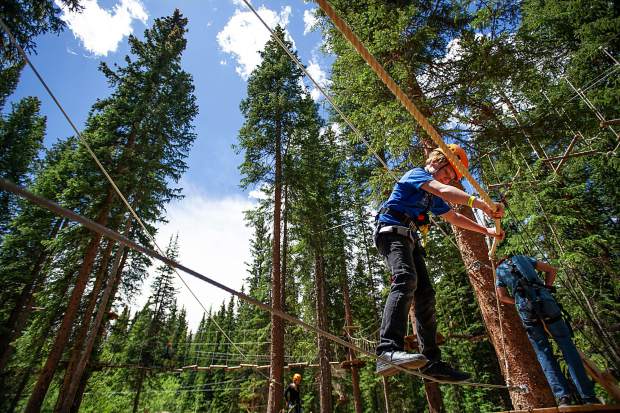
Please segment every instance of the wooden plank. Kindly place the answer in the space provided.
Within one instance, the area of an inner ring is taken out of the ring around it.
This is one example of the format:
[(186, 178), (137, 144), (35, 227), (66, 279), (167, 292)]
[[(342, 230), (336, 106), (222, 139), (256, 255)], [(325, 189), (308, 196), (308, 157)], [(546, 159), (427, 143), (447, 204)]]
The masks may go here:
[(620, 405), (610, 405), (597, 404), (593, 405), (583, 405), (575, 406), (559, 407), (537, 408), (532, 409), (528, 410), (516, 410), (501, 412), (502, 413), (577, 413), (600, 412), (607, 412), (609, 413), (616, 412), (620, 413)]
[(566, 150), (558, 164), (554, 169), (556, 174), (560, 172), (559, 171), (567, 159), (574, 146), (579, 138), (582, 137), (580, 132), (577, 132), (569, 144)]
[(600, 122), (600, 127), (603, 128), (613, 125), (620, 125), (620, 119), (612, 119), (608, 120), (605, 120)]
[[(594, 150), (587, 150), (589, 151), (578, 152), (567, 155), (567, 158), (572, 158), (577, 157), (586, 156), (598, 153), (600, 151)], [(550, 157), (543, 159), (541, 159), (545, 162), (551, 162), (559, 160), (560, 160), (565, 157), (563, 156), (558, 156), (554, 157)]]
[(615, 378), (608, 372), (604, 372), (600, 371), (594, 362), (586, 357), (580, 350), (579, 354), (584, 364), (587, 373), (608, 392), (613, 399), (620, 402), (620, 388)]

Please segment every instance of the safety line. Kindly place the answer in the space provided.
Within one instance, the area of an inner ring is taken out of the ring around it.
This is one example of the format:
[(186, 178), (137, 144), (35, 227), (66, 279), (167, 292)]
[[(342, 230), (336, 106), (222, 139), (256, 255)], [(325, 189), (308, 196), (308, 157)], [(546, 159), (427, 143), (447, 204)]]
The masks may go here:
[[(421, 126), (463, 176), (467, 179), (490, 209), (494, 211), (498, 209), (498, 205), (494, 203), (488, 194), (473, 177), (461, 162), (456, 155), (452, 153), (437, 131), (433, 126), (417, 107), (402, 90), (385, 69), (367, 49), (360, 40), (353, 32), (346, 22), (340, 17), (329, 3), (325, 0), (317, 0), (318, 4), (338, 29), (352, 45), (360, 55), (379, 77), (381, 80)], [(499, 241), (494, 237), (492, 249), (489, 252), (489, 256), (493, 257)], [(497, 232), (501, 233), (501, 221), (498, 219), (494, 219)]]
[[(65, 118), (81, 142), (124, 204), (128, 210), (140, 226), (149, 239), (160, 253), (160, 254), (165, 255), (153, 236), (147, 228), (116, 184), (96, 155), (87, 141), (82, 135), (74, 123), (40, 74), (30, 60), (24, 50), (14, 37), (11, 31), (0, 17), (0, 26), (7, 34), (11, 42), (18, 50), (23, 59), (29, 66), (54, 102)], [(202, 308), (205, 313), (208, 312), (205, 306), (189, 286), (175, 268), (174, 270), (175, 274)], [(243, 356), (243, 352), (235, 346), (232, 340), (215, 319), (213, 319), (214, 324), (239, 353)]]
[(379, 360), (402, 372), (442, 384), (448, 384), (487, 388), (506, 389), (519, 392), (525, 392), (529, 391), (526, 386), (514, 386), (469, 382), (456, 383), (443, 381), (417, 371), (404, 368), (350, 343), (335, 335), (303, 321), (283, 311), (276, 309), (254, 298), (227, 286), (215, 280), (185, 266), (153, 250), (143, 246), (108, 228), (59, 205), (52, 201), (34, 194), (23, 188), (4, 179), (0, 179), (0, 188), (19, 196), (56, 214), (78, 223), (90, 230), (119, 243), (133, 250), (158, 260), (167, 265), (173, 267), (207, 283), (231, 294), (242, 300), (274, 315), (315, 333), (335, 343), (368, 356), (375, 360)]

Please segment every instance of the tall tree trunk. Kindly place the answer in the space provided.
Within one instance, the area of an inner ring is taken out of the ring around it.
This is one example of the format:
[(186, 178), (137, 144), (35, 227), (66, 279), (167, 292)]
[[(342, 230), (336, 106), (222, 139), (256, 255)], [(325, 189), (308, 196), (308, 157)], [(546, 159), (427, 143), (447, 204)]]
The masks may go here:
[[(321, 335), (317, 336), (319, 352), (319, 364), (320, 370), (319, 385), (320, 412), (325, 413), (332, 412), (332, 388), (329, 341)], [(316, 297), (315, 306), (316, 311), (317, 327), (323, 330), (328, 330), (327, 315), (327, 310), (326, 287), (324, 265), (324, 259), (321, 246), (319, 244), (315, 250), (315, 293)]]
[(283, 222), (281, 257), (282, 261), (281, 266), (281, 287), (280, 300), (282, 304), (283, 311), (286, 311), (286, 281), (288, 268), (287, 264), (288, 246), (288, 184), (284, 182), (284, 207), (282, 220)]
[[(24, 286), (20, 295), (6, 323), (6, 328), (7, 334), (0, 337), (0, 373), (3, 372), (14, 350), (10, 344), (20, 337), (25, 326), (34, 304), (34, 296), (41, 284), (43, 276), (41, 272), (48, 257), (48, 252), (42, 247), (39, 251), (35, 260), (29, 277), (30, 281)], [(49, 238), (54, 239), (62, 227), (65, 219), (57, 219), (50, 232)]]
[[(282, 191), (282, 148), (281, 144), (282, 132), (279, 120), (276, 120), (275, 153), (274, 211), (273, 216), (272, 272), (272, 288), (271, 292), (272, 302), (272, 307), (277, 310), (282, 310), (281, 293), (282, 285), (281, 274), (281, 213)], [(271, 313), (271, 339), (270, 360), (271, 364), (270, 373), (270, 380), (267, 410), (268, 413), (279, 413), (282, 407), (283, 383), (284, 349), (284, 329), (283, 320)]]
[[(88, 363), (92, 360), (93, 351), (100, 345), (106, 330), (106, 322), (104, 318), (110, 311), (120, 283), (127, 258), (129, 250), (123, 246), (119, 246), (114, 259), (113, 267), (110, 273), (110, 279), (105, 289), (96, 314), (91, 333), (89, 336), (80, 360), (76, 369), (74, 380), (70, 384), (70, 399), (72, 394), (73, 400), (70, 411), (73, 413), (77, 413), (79, 409), (88, 379), (91, 373), (87, 368)], [(126, 225), (125, 235), (128, 236), (131, 228), (131, 218)]]
[(75, 377), (75, 370), (79, 361), (84, 343), (89, 330), (95, 307), (105, 279), (108, 272), (108, 265), (114, 242), (110, 240), (107, 244), (101, 258), (100, 265), (91, 292), (89, 293), (87, 303), (79, 330), (74, 340), (74, 344), (70, 356), (56, 403), (55, 412), (63, 411), (62, 406), (66, 404), (67, 394), (71, 380)]
[[(488, 257), (488, 248), (482, 235), (453, 226), (460, 252), (477, 299), (485, 325), (492, 343), (496, 351), (502, 372), (507, 384), (512, 385), (527, 385), (529, 393), (510, 392), (512, 403), (516, 409), (523, 409), (556, 405), (554, 399), (521, 322), (514, 308), (500, 303), (498, 308), (495, 292), (494, 275), (490, 269), (491, 263)], [(460, 205), (456, 210), (471, 219), (476, 220), (471, 209)], [(503, 323), (500, 327), (500, 316)]]
[[(94, 263), (98, 250), (101, 238), (100, 234), (92, 234), (91, 239), (85, 251), (84, 260), (80, 269), (63, 318), (47, 360), (39, 376), (25, 410), (26, 413), (34, 413), (40, 411), (48, 389), (53, 377), (65, 347), (69, 339), (73, 323), (78, 312), (81, 299)], [(114, 196), (113, 188), (109, 188), (107, 195), (100, 209), (96, 222), (102, 225), (106, 225)]]
[[(341, 276), (341, 285), (343, 296), (345, 315), (345, 327), (347, 333), (351, 331), (350, 328), (353, 324), (353, 320), (350, 299), (349, 285), (346, 272)], [(351, 365), (351, 376), (353, 396), (355, 412), (360, 413), (362, 412), (362, 402), (359, 384), (359, 372), (358, 367)], [(357, 356), (354, 350), (348, 348), (348, 357), (350, 361), (356, 360)]]
[(132, 413), (137, 413), (138, 409), (143, 385), (146, 374), (146, 367), (145, 369), (144, 367), (140, 369), (140, 374), (136, 393), (134, 397), (133, 404)]

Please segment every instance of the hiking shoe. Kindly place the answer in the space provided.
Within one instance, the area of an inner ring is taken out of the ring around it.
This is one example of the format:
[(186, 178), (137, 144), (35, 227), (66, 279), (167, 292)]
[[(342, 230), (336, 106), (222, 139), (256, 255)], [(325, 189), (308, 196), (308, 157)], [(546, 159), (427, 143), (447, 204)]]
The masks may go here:
[(441, 381), (456, 382), (463, 382), (469, 380), (472, 376), (468, 373), (460, 371), (452, 367), (448, 364), (442, 361), (436, 361), (431, 363), (430, 363), (420, 371), (425, 374), (434, 378)]
[(591, 397), (587, 397), (582, 399), (582, 401), (584, 405), (601, 404), (601, 402), (597, 397), (593, 396)]
[(564, 407), (571, 406), (572, 404), (571, 396), (570, 395), (566, 395), (561, 397), (558, 399), (558, 407)]
[(402, 351), (394, 351), (392, 352), (384, 352), (380, 355), (376, 365), (376, 373), (382, 376), (390, 376), (396, 374), (398, 370), (393, 364), (404, 368), (413, 369), (418, 369), (425, 365), (428, 361), (423, 354), (409, 353)]

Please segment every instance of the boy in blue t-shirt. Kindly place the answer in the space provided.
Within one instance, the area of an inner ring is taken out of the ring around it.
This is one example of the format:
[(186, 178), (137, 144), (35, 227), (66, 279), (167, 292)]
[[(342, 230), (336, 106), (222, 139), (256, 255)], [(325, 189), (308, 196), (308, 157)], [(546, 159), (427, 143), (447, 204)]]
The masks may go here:
[[(516, 254), (500, 261), (496, 269), (496, 292), (500, 301), (507, 304), (515, 305), (549, 385), (560, 407), (571, 405), (570, 389), (555, 357), (546, 333), (547, 332), (554, 338), (563, 355), (572, 379), (583, 403), (588, 404), (600, 403), (595, 396), (592, 382), (588, 378), (580, 356), (571, 338), (571, 330), (562, 317), (562, 312), (551, 291), (558, 270), (549, 264), (531, 257)], [(538, 275), (537, 270), (545, 273), (544, 282)]]
[[(385, 361), (407, 368), (422, 368), (423, 373), (445, 381), (463, 381), (469, 378), (469, 374), (457, 370), (440, 360), (441, 354), (436, 342), (436, 328), (435, 293), (430, 281), (416, 229), (427, 221), (429, 212), (456, 226), (501, 239), (504, 234), (497, 234), (493, 228), (487, 228), (452, 210), (445, 201), (481, 209), (491, 218), (502, 218), (504, 208), (499, 204), (496, 211), (492, 211), (484, 202), (449, 184), (463, 177), (439, 148), (430, 153), (424, 168), (415, 168), (407, 172), (396, 184), (390, 196), (379, 211), (374, 236), (375, 245), (386, 260), (392, 274), (392, 282), (383, 314), (378, 347), (377, 373), (384, 376), (395, 374), (398, 370)], [(420, 345), (421, 355), (403, 352), (408, 312), (413, 300), (414, 304), (417, 337)], [(464, 166), (468, 167), (468, 160), (464, 150), (457, 145), (449, 144), (449, 148), (459, 159)]]

